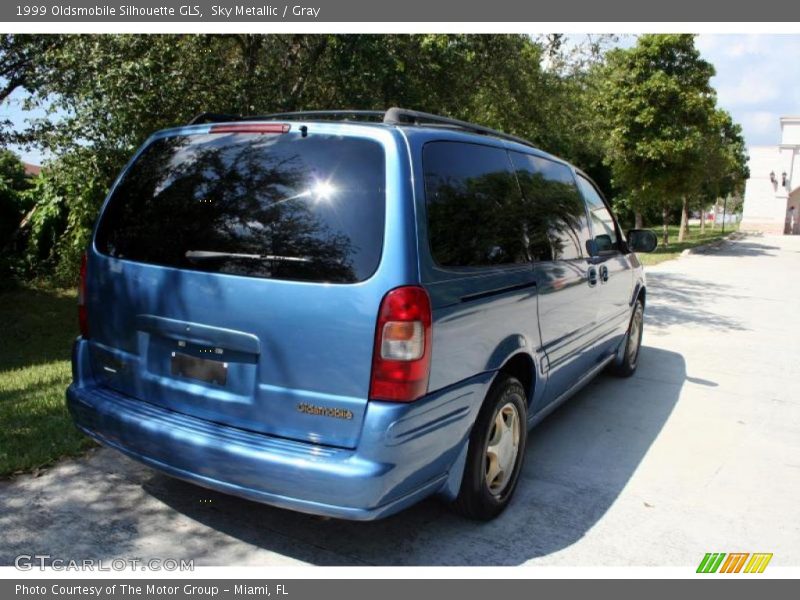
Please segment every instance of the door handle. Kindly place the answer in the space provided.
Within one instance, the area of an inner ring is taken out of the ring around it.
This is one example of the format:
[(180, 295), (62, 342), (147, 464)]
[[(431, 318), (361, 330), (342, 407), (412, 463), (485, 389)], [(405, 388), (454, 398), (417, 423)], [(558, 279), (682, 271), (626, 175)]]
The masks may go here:
[(603, 283), (607, 282), (609, 278), (609, 273), (608, 269), (606, 265), (601, 265), (599, 269), (600, 278)]
[(590, 287), (596, 286), (598, 282), (598, 275), (597, 270), (594, 266), (590, 266), (587, 271), (588, 277), (588, 283)]

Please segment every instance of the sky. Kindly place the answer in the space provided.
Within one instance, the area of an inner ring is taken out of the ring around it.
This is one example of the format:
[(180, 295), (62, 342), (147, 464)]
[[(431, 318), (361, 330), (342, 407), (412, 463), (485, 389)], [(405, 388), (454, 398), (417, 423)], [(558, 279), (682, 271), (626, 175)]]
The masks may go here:
[[(0, 106), (0, 121), (8, 120), (12, 122), (16, 129), (23, 129), (27, 126), (26, 121), (31, 118), (40, 118), (46, 115), (43, 110), (28, 111), (24, 111), (21, 105), (26, 95), (22, 90), (18, 89), (4, 102)], [(23, 161), (34, 164), (41, 164), (42, 160), (41, 154), (36, 149), (27, 149), (14, 146), (10, 146), (12, 150), (19, 154)]]
[[(742, 125), (747, 146), (778, 144), (780, 134), (779, 117), (800, 114), (800, 35), (793, 34), (755, 35), (703, 34), (697, 37), (696, 43), (703, 57), (714, 65), (717, 73), (711, 82), (717, 91), (719, 105), (731, 113), (734, 120)], [(21, 110), (20, 103), (24, 96), (17, 92), (9, 101), (0, 106), (0, 119), (10, 119), (18, 126), (24, 126), (25, 119), (34, 116), (41, 116), (41, 110), (32, 115)], [(16, 148), (25, 161), (39, 164), (43, 158), (37, 151)], [(633, 43), (633, 38), (623, 39), (621, 43), (627, 46)]]
[(800, 116), (800, 35), (793, 34), (773, 35), (720, 35), (706, 34), (698, 36), (696, 43), (703, 57), (714, 65), (717, 73), (711, 82), (717, 91), (719, 105), (730, 112), (734, 119), (742, 125), (747, 146), (764, 145), (774, 145), (780, 142), (780, 116)]

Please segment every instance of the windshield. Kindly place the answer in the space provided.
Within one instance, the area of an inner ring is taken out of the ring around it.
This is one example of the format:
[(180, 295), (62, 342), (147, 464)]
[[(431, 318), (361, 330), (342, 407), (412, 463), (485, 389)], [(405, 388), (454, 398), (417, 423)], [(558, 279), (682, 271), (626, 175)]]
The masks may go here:
[(384, 223), (384, 153), (379, 143), (363, 139), (321, 135), (207, 134), (160, 138), (149, 145), (130, 168), (114, 192), (100, 222), (96, 239), (97, 250), (113, 257), (171, 267), (249, 276), (326, 282), (349, 283), (365, 280), (375, 271), (380, 260)]

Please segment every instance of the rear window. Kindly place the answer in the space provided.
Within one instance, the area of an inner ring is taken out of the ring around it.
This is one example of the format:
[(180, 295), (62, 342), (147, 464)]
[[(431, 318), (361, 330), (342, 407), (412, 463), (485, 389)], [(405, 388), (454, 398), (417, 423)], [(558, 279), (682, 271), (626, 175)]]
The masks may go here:
[(204, 134), (163, 138), (149, 144), (118, 185), (100, 221), (95, 244), (99, 251), (117, 258), (178, 268), (266, 278), (345, 283), (362, 281), (374, 273), (380, 260), (383, 238), (385, 203), (384, 149), (376, 142), (362, 139), (317, 135)]

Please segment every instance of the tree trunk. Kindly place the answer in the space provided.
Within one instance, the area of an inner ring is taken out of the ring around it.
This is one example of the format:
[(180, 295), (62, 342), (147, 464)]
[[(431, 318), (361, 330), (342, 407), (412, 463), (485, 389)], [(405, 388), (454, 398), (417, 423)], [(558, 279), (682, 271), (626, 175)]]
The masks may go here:
[(668, 229), (669, 219), (669, 210), (667, 206), (662, 207), (663, 232), (662, 233), (662, 243), (665, 247), (669, 245), (669, 233)]
[(634, 215), (635, 217), (635, 228), (637, 229), (641, 229), (644, 227), (643, 224), (643, 217), (640, 211), (635, 211)]
[(678, 243), (683, 242), (688, 236), (688, 201), (685, 195), (682, 200), (682, 204), (681, 219), (678, 236)]
[(701, 235), (705, 235), (706, 217), (706, 209), (702, 207), (700, 214), (701, 220), (700, 227), (700, 231)]
[(713, 232), (716, 228), (716, 224), (718, 211), (719, 201), (718, 197), (715, 201), (713, 208), (713, 215), (714, 217), (712, 221), (711, 226)]

